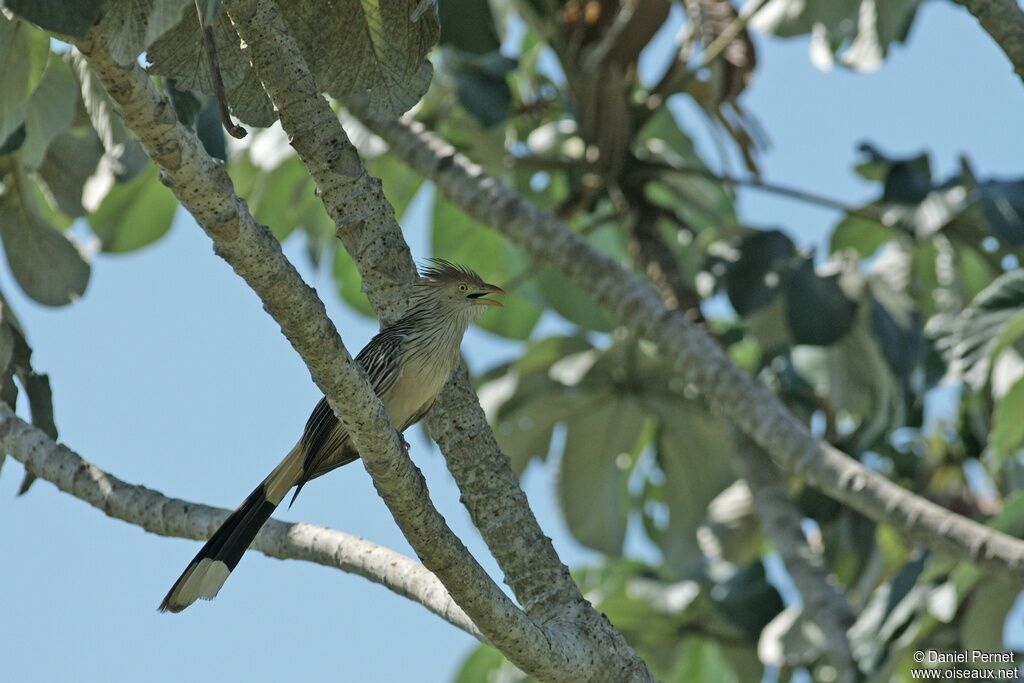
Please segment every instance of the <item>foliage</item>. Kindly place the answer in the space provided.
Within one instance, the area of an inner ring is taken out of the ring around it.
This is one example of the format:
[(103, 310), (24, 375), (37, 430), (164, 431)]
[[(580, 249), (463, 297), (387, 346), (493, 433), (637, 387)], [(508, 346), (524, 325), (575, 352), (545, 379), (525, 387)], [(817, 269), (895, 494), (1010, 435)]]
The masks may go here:
[[(1024, 446), (1024, 275), (1018, 267), (1024, 238), (1024, 179), (983, 177), (965, 161), (950, 178), (935, 178), (927, 154), (896, 159), (865, 143), (853, 172), (877, 186), (877, 199), (839, 215), (825, 255), (805, 250), (783, 228), (741, 224), (732, 183), (716, 177), (667, 101), (690, 100), (756, 172), (760, 148), (756, 122), (737, 99), (757, 72), (755, 47), (747, 32), (712, 68), (690, 72), (696, 58), (737, 14), (725, 0), (686, 1), (695, 29), (692, 40), (672, 48), (665, 71), (644, 82), (636, 63), (671, 13), (667, 0), (639, 0), (636, 13), (618, 15), (619, 2), (458, 3), (442, 0), (436, 15), (429, 2), (284, 0), (281, 9), (320, 85), (340, 103), (358, 96), (381, 119), (409, 111), (530, 200), (555, 212), (602, 252), (651, 278), (685, 310), (728, 310), (704, 324), (735, 362), (757, 376), (821, 437), (917, 493), (1018, 536), (1024, 533), (1024, 499), (1016, 489)], [(666, 681), (758, 681), (767, 665), (788, 681), (800, 667), (825, 679), (825, 646), (799, 605), (786, 606), (764, 569), (774, 553), (754, 514), (750, 490), (731, 468), (733, 436), (646, 340), (621, 327), (561, 275), (541, 267), (438, 195), (431, 197), (430, 242), (433, 253), (469, 264), (510, 291), (507, 308), (489, 313), (479, 324), (493, 334), (524, 342), (519, 356), (477, 378), (503, 448), (520, 474), (532, 464), (557, 471), (557, 496), (570, 532), (605, 559), (575, 573), (587, 595)], [(84, 57), (47, 35), (83, 37), (98, 17), (122, 65), (144, 57), (173, 102), (175, 113), (227, 167), (238, 192), (278, 239), (303, 239), (312, 262), (328, 261), (341, 297), (358, 312), (371, 315), (354, 263), (338, 242), (311, 179), (274, 122), (274, 112), (219, 2), (203, 3), (217, 43), (228, 105), (235, 116), (255, 129), (244, 142), (226, 144), (191, 1), (161, 0), (59, 3), (6, 0), (0, 26), (0, 239), (16, 283), (31, 299), (48, 306), (69, 305), (87, 292), (91, 252), (127, 253), (152, 244), (168, 233), (178, 204), (125, 128)], [(1001, 626), (1017, 589), (909, 545), (894, 529), (876, 525), (795, 481), (789, 486), (810, 527), (821, 534), (829, 567), (859, 610), (850, 637), (866, 680), (907, 681), (914, 650), (1003, 649)], [(769, 0), (752, 25), (781, 37), (809, 34), (816, 64), (878, 69), (892, 44), (906, 41), (921, 0)], [(36, 423), (56, 437), (48, 380), (33, 369), (26, 333), (0, 297), (0, 392), (10, 404), (22, 386)], [(400, 217), (419, 192), (433, 192), (364, 131), (352, 130), (361, 152)], [(467, 656), (456, 681), (524, 680), (497, 652), (482, 645)], [(956, 404), (937, 415), (928, 407), (942, 381), (960, 387)], [(627, 556), (639, 544), (651, 550), (647, 563)]]

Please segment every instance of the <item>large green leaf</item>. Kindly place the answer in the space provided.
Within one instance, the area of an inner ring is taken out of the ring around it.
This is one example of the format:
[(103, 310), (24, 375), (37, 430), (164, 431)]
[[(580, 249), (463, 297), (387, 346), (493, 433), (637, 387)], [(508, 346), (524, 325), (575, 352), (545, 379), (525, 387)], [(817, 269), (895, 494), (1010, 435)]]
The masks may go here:
[[(57, 135), (49, 146), (38, 173), (54, 204), (66, 215), (73, 218), (87, 214), (84, 193), (86, 182), (95, 172), (100, 161), (104, 154), (102, 143), (92, 128), (85, 126), (66, 130)], [(112, 182), (113, 178), (108, 175), (108, 180)]]
[(0, 106), (0, 140), (4, 140), (22, 124), (25, 118), (27, 100), (42, 80), (50, 57), (49, 40), (47, 35), (24, 21), (8, 19), (0, 12)]
[(855, 70), (870, 71), (878, 68), (893, 43), (903, 42), (906, 38), (921, 0), (830, 0), (819, 2), (808, 2), (804, 0), (770, 0), (752, 21), (752, 25), (759, 30), (785, 37), (812, 34), (811, 53), (819, 67), (831, 66), (831, 55), (838, 54), (840, 63)]
[(21, 174), (10, 189), (0, 199), (0, 234), (7, 260), (15, 279), (28, 296), (43, 305), (56, 306), (68, 304), (83, 294), (89, 278), (90, 267), (74, 244), (66, 237), (45, 221), (39, 213), (27, 178)]
[(332, 273), (342, 299), (357, 311), (369, 317), (375, 317), (375, 312), (366, 295), (361, 288), (361, 276), (354, 261), (343, 245), (339, 242), (336, 247), (332, 268)]
[(830, 239), (830, 251), (834, 253), (843, 249), (854, 249), (861, 258), (867, 258), (873, 255), (878, 248), (890, 240), (894, 236), (891, 230), (878, 221), (855, 214), (848, 214), (835, 226)]
[(26, 168), (35, 169), (41, 164), (51, 141), (72, 123), (78, 98), (78, 85), (68, 65), (62, 59), (52, 58), (49, 63), (42, 80), (29, 99), (25, 111), (25, 140), (18, 153)]
[(566, 423), (567, 432), (558, 481), (559, 501), (567, 524), (574, 537), (583, 544), (612, 556), (620, 555), (627, 527), (629, 503), (627, 476), (633, 464), (632, 451), (639, 438), (646, 416), (638, 404), (621, 396), (600, 394), (577, 400), (578, 410)]
[(440, 24), (440, 34), (439, 41), (441, 45), (449, 45), (465, 52), (481, 55), (497, 50), (500, 46), (500, 42), (489, 2), (466, 2), (459, 0), (440, 0), (437, 5)]
[(616, 325), (616, 319), (595, 302), (591, 296), (569, 281), (563, 274), (544, 268), (535, 278), (543, 295), (545, 302), (565, 319), (587, 330), (606, 332), (611, 331)]
[(409, 205), (423, 184), (423, 177), (395, 158), (394, 154), (384, 153), (366, 161), (367, 170), (372, 175), (381, 179), (385, 196), (394, 209), (396, 218), (401, 219)]
[(96, 20), (106, 0), (75, 0), (71, 3), (66, 0), (3, 0), (4, 6), (15, 13), (47, 30), (76, 37), (83, 37)]
[(1010, 456), (1024, 444), (1024, 379), (1017, 381), (1013, 386), (997, 403), (993, 418), (993, 425), (990, 443), (1001, 455)]
[[(232, 113), (245, 123), (255, 126), (268, 127), (276, 120), (271, 103), (247, 57), (241, 50), (238, 36), (226, 15), (222, 13), (210, 27), (213, 32), (223, 84)], [(195, 12), (186, 12), (183, 20), (153, 43), (146, 53), (153, 73), (175, 79), (178, 88), (182, 90), (197, 90), (209, 95), (214, 94), (202, 37)]]
[(108, 0), (106, 10), (100, 23), (100, 30), (108, 37), (107, 41), (111, 54), (117, 62), (123, 65), (131, 64), (143, 52), (159, 38), (182, 20), (183, 12), (187, 10), (195, 14), (195, 6), (192, 0)]
[(740, 256), (734, 263), (730, 264), (725, 277), (725, 289), (734, 308), (741, 316), (746, 316), (767, 305), (783, 289), (792, 271), (797, 254), (795, 245), (789, 237), (777, 229), (752, 234), (743, 240), (739, 248)]
[(938, 321), (931, 323), (930, 330), (949, 360), (956, 363), (955, 369), (977, 390), (987, 382), (993, 353), (1005, 328), (1024, 308), (1024, 270), (1018, 269), (1002, 275), (985, 288), (955, 320), (948, 321), (943, 330)]
[(975, 194), (989, 229), (1009, 245), (1018, 246), (1024, 244), (1024, 180), (1001, 181), (989, 180), (978, 185), (975, 189)]
[(711, 416), (703, 406), (695, 401), (680, 399), (672, 402), (660, 400), (653, 404), (662, 424), (657, 453), (659, 465), (664, 474), (664, 496), (669, 512), (668, 524), (659, 540), (666, 562), (683, 577), (700, 565), (702, 558), (697, 542), (697, 530), (705, 520), (709, 503), (736, 478), (732, 465), (732, 442), (727, 428), (722, 421)]
[[(967, 650), (988, 653), (998, 653), (1005, 651), (1003, 634), (1007, 615), (1015, 602), (1015, 596), (1020, 593), (1020, 585), (1010, 579), (993, 577), (989, 580), (981, 582), (978, 588), (973, 591), (959, 623), (962, 647)], [(1016, 670), (1015, 664), (1007, 667)]]
[(118, 253), (133, 251), (156, 241), (168, 231), (173, 220), (178, 203), (173, 193), (160, 182), (158, 171), (154, 165), (147, 172), (140, 174), (128, 182), (114, 185), (98, 208), (87, 217), (93, 231), (100, 240), (104, 251)]
[(834, 343), (847, 333), (855, 320), (856, 306), (845, 297), (838, 283), (838, 275), (823, 277), (816, 274), (812, 259), (804, 259), (800, 267), (795, 270), (785, 287), (787, 319), (793, 341), (798, 344), (808, 344), (826, 346)]
[(64, 58), (70, 65), (79, 83), (83, 103), (91, 123), (103, 146), (107, 159), (111, 161), (112, 168), (118, 179), (124, 180), (132, 177), (148, 165), (149, 159), (138, 140), (126, 127), (120, 115), (101, 82), (84, 57), (75, 48), (65, 54)]
[(333, 96), (340, 99), (365, 93), (370, 117), (380, 119), (390, 119), (401, 115), (420, 99), (430, 85), (433, 69), (426, 57), (438, 39), (440, 31), (437, 15), (432, 3), (422, 3), (417, 0), (343, 0), (327, 4), (306, 2), (302, 0), (285, 0), (281, 6), (293, 35), (299, 40), (305, 57), (320, 85)]
[(480, 644), (473, 649), (463, 661), (461, 666), (455, 676), (454, 683), (483, 683), (491, 681), (505, 683), (527, 683), (535, 680), (520, 671), (513, 665), (507, 661), (499, 651), (488, 645)]

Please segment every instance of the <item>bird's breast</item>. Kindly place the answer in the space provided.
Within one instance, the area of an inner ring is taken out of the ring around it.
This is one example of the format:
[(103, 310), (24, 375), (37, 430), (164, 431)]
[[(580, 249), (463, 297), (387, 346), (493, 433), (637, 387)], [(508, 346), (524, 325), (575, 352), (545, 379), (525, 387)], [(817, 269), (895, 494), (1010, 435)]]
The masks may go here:
[(403, 365), (403, 369), (384, 402), (390, 420), (396, 428), (401, 429), (408, 425), (413, 418), (420, 416), (434, 401), (451, 374), (458, 356), (449, 357), (435, 356), (411, 360)]

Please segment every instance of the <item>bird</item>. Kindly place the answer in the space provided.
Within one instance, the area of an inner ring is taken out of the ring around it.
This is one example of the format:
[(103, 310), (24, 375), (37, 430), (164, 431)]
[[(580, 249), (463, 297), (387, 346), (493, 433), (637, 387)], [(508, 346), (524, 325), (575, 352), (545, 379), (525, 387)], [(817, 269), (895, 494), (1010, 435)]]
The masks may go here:
[[(414, 282), (408, 307), (396, 322), (380, 330), (356, 357), (385, 409), (392, 426), (401, 433), (424, 417), (459, 362), (461, 342), (468, 326), (490, 307), (502, 307), (501, 301), (486, 298), (490, 294), (505, 295), (503, 288), (487, 283), (471, 269), (443, 259), (429, 259)], [(291, 504), (307, 482), (354, 461), (360, 456), (345, 428), (337, 418), (326, 399), (322, 397), (312, 412), (297, 443), (265, 479), (218, 528), (172, 586), (158, 608), (162, 612), (180, 612), (200, 598), (209, 600), (215, 597), (261, 528), (291, 489), (295, 488)]]

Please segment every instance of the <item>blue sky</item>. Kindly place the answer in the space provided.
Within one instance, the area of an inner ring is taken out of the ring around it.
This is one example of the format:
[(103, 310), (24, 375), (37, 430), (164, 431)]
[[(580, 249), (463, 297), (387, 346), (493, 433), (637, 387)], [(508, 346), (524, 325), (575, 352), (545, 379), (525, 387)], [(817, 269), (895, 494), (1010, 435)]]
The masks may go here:
[[(474, 641), (415, 605), (359, 578), (317, 566), (247, 555), (217, 600), (173, 616), (157, 614), (156, 604), (198, 547), (196, 542), (158, 537), (112, 519), (40, 481), (23, 499), (13, 497), (22, 474), (19, 464), (8, 460), (0, 476), (0, 543), (5, 550), (0, 572), (0, 640), (5, 676), (18, 681), (87, 680), (270, 680), (447, 681)], [(85, 299), (66, 309), (43, 309), (20, 296), (4, 264), (0, 285), (27, 327), (38, 367), (50, 374), (61, 439), (86, 458), (129, 482), (145, 484), (169, 495), (234, 508), (292, 445), (318, 395), (304, 367), (252, 293), (212, 251), (210, 243), (187, 214), (181, 211), (169, 236), (152, 247), (127, 256), (97, 256)], [(949, 2), (925, 4), (906, 47), (896, 47), (879, 73), (819, 72), (808, 62), (806, 40), (758, 40), (761, 68), (744, 102), (756, 114), (774, 142), (762, 162), (765, 177), (857, 203), (876, 191), (850, 172), (862, 139), (896, 155), (930, 149), (940, 176), (953, 170), (965, 150), (981, 175), (1021, 175), (1024, 140), (1017, 132), (1024, 107), (1024, 90), (1003, 56), (971, 17)], [(363, 469), (354, 465), (316, 482), (280, 518), (330, 525), (409, 552)], [(740, 201), (741, 216), (749, 225), (782, 226), (806, 245), (821, 245), (836, 213), (745, 190)], [(479, 559), (501, 579), (461, 505), (439, 454), (426, 446), (417, 427), (409, 433), (413, 456), (426, 475), (435, 503)], [(359, 349), (375, 331), (375, 322), (352, 314), (338, 301), (328, 274), (312, 272), (299, 241), (291, 240), (285, 251), (322, 295), (351, 352)], [(569, 538), (553, 502), (552, 472), (536, 467), (527, 474), (526, 490), (544, 527), (569, 565), (579, 565), (592, 556)], [(473, 330), (463, 345), (472, 367), (480, 369), (515, 352), (515, 346)], [(428, 196), (421, 196), (402, 222), (416, 257), (426, 256)], [(685, 122), (704, 143), (703, 125), (684, 111)]]

